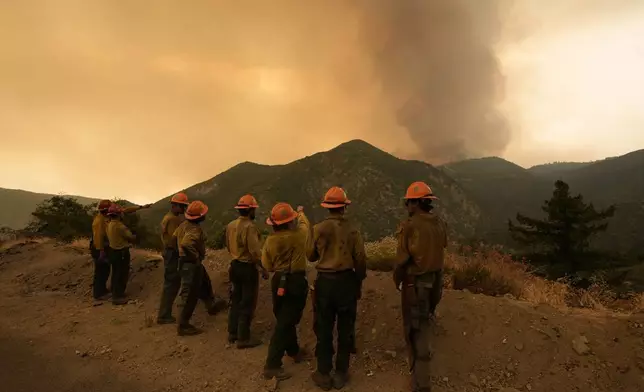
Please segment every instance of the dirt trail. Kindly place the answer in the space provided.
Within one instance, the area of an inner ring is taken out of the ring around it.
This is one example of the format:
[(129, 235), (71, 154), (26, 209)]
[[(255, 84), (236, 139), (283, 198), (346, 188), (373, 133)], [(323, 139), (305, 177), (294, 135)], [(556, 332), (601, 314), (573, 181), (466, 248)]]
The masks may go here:
[[(128, 291), (135, 302), (119, 309), (107, 303), (99, 306), (88, 300), (92, 271), (91, 261), (83, 249), (43, 242), (15, 246), (0, 253), (0, 378), (7, 391), (186, 391), (264, 391), (271, 385), (260, 378), (267, 347), (238, 352), (226, 345), (226, 315), (208, 316), (201, 305), (196, 312), (195, 321), (207, 331), (204, 335), (186, 338), (177, 337), (173, 327), (152, 325), (161, 288), (162, 270), (158, 256), (144, 251), (134, 251), (133, 272)], [(629, 316), (591, 312), (565, 312), (504, 298), (495, 298), (455, 291), (446, 291), (433, 341), (435, 353), (432, 369), (437, 391), (496, 391), (509, 387), (522, 391), (644, 391), (644, 315)], [(406, 384), (406, 360), (400, 325), (398, 297), (388, 274), (370, 273), (365, 285), (358, 321), (358, 344), (360, 352), (352, 362), (353, 378), (347, 391), (404, 391)], [(314, 363), (296, 365), (285, 359), (286, 368), (296, 376), (280, 384), (279, 391), (316, 391), (309, 379)], [(269, 339), (273, 321), (267, 287), (263, 285), (254, 329), (265, 341)], [(223, 278), (227, 261), (224, 254), (216, 253), (205, 262), (219, 291), (225, 290)], [(303, 344), (312, 348), (311, 313), (307, 308), (300, 330)], [(573, 340), (583, 340), (582, 335), (589, 342), (576, 348), (589, 351), (581, 355), (573, 349)]]

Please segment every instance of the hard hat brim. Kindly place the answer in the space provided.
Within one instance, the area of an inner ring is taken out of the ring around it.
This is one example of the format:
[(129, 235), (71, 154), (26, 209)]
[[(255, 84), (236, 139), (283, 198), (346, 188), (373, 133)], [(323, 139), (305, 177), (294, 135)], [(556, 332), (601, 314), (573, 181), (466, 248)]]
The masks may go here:
[(412, 200), (425, 199), (434, 200), (438, 200), (440, 199), (436, 196), (432, 195), (428, 196), (420, 197), (407, 197), (407, 196), (402, 199), (407, 200)]
[(192, 215), (187, 212), (184, 213), (185, 218), (188, 220), (196, 220), (203, 217), (207, 214), (208, 210), (208, 206), (204, 205), (204, 208), (200, 215)]
[(241, 209), (246, 209), (257, 208), (260, 206), (256, 204), (254, 205), (237, 205), (233, 208), (240, 210)]
[(276, 226), (285, 224), (290, 222), (296, 219), (298, 215), (298, 213), (294, 211), (293, 210), (293, 214), (287, 218), (281, 220), (273, 221), (270, 217), (266, 219), (266, 224), (270, 226)]
[(351, 200), (348, 199), (343, 202), (329, 202), (325, 201), (321, 203), (321, 206), (328, 209), (338, 208), (347, 206), (351, 204)]
[(176, 204), (188, 206), (191, 203), (187, 201), (179, 201), (171, 200), (170, 203), (172, 204)]

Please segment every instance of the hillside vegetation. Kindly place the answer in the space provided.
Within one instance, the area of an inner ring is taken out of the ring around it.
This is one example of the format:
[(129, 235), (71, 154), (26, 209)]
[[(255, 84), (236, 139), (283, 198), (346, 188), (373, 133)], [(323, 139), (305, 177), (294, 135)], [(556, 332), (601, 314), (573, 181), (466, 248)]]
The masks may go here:
[[(3, 208), (0, 208), (0, 227), (6, 227), (16, 230), (21, 229), (28, 225), (32, 217), (31, 214), (36, 209), (37, 205), (50, 198), (56, 195), (28, 192), (29, 191), (0, 188), (0, 204)], [(70, 196), (83, 205), (94, 204), (99, 201), (96, 199), (78, 196)]]
[[(315, 222), (324, 218), (327, 212), (319, 205), (324, 194), (331, 186), (338, 185), (343, 187), (353, 202), (349, 209), (350, 217), (360, 226), (365, 238), (373, 240), (392, 234), (405, 214), (402, 198), (409, 184), (420, 179), (430, 183), (434, 192), (440, 197), (438, 212), (445, 218), (455, 238), (465, 238), (472, 235), (479, 217), (479, 209), (463, 190), (459, 184), (443, 172), (424, 162), (399, 159), (362, 141), (356, 140), (341, 145), (329, 151), (319, 153), (285, 165), (269, 166), (246, 162), (238, 165), (208, 180), (185, 190), (190, 198), (203, 200), (211, 208), (206, 225), (209, 237), (216, 237), (227, 223), (236, 217), (236, 212), (233, 208), (239, 198), (246, 193), (252, 193), (260, 204), (257, 221), (264, 227), (263, 223), (275, 202), (286, 201), (294, 205), (304, 205), (308, 215)], [(150, 210), (143, 213), (143, 218), (158, 230), (158, 223), (168, 209), (169, 196), (154, 205)]]
[(552, 170), (547, 175), (543, 173), (535, 174), (535, 170), (524, 169), (510, 162), (497, 158), (471, 160), (446, 165), (440, 168), (460, 183), (480, 208), (486, 219), (482, 220), (478, 231), (480, 238), (496, 243), (508, 244), (510, 238), (507, 228), (507, 220), (515, 217), (517, 213), (538, 217), (543, 215), (539, 207), (544, 200), (548, 199), (553, 189), (554, 179), (561, 179), (570, 185), (571, 194), (582, 194), (586, 200), (599, 208), (604, 208), (614, 204), (616, 208), (615, 216), (610, 220), (607, 232), (597, 237), (597, 244), (599, 248), (619, 254), (630, 259), (644, 258), (644, 174), (644, 150), (640, 150), (622, 156), (580, 165), (574, 168), (564, 164), (559, 170)]

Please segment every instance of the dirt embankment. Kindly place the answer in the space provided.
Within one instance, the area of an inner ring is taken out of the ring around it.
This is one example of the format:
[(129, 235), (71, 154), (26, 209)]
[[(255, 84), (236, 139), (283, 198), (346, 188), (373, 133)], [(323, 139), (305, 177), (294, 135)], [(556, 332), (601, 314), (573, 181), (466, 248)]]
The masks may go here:
[[(92, 270), (91, 260), (83, 247), (61, 246), (46, 241), (15, 245), (0, 252), (0, 374), (4, 389), (12, 392), (64, 390), (71, 391), (264, 391), (269, 385), (260, 378), (267, 346), (247, 351), (236, 351), (226, 345), (226, 315), (208, 316), (202, 306), (196, 311), (195, 322), (206, 330), (206, 334), (188, 338), (178, 338), (173, 327), (153, 325), (162, 279), (162, 265), (157, 255), (144, 251), (133, 251), (132, 275), (128, 290), (132, 303), (119, 309), (107, 303), (97, 307), (89, 298)], [(439, 321), (434, 334), (432, 372), (437, 391), (514, 391), (579, 391), (644, 391), (644, 314), (624, 315), (593, 311), (563, 311), (543, 305), (448, 290), (439, 309)], [(353, 358), (350, 391), (406, 391), (406, 362), (400, 322), (399, 300), (389, 274), (374, 272), (365, 281), (357, 329), (359, 353)], [(286, 368), (296, 376), (280, 384), (280, 391), (316, 391), (309, 378), (315, 362), (296, 365), (286, 360)], [(254, 331), (268, 342), (273, 322), (267, 286), (262, 285)], [(205, 262), (220, 294), (225, 294), (226, 255), (216, 252)], [(300, 328), (301, 341), (311, 349), (314, 345), (309, 304)]]

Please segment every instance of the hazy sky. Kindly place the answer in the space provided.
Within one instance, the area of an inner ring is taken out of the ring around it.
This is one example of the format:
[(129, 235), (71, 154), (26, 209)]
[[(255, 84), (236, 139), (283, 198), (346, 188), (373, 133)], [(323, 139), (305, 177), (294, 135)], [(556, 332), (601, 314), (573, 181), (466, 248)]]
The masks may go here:
[(153, 201), (214, 175), (239, 162), (249, 160), (267, 164), (284, 163), (359, 137), (401, 157), (423, 158), (433, 163), (469, 156), (499, 155), (525, 166), (555, 160), (592, 160), (644, 148), (644, 7), (644, 0), (432, 0), (226, 1), (0, 0), (0, 187), (100, 197), (124, 197), (137, 202)]

